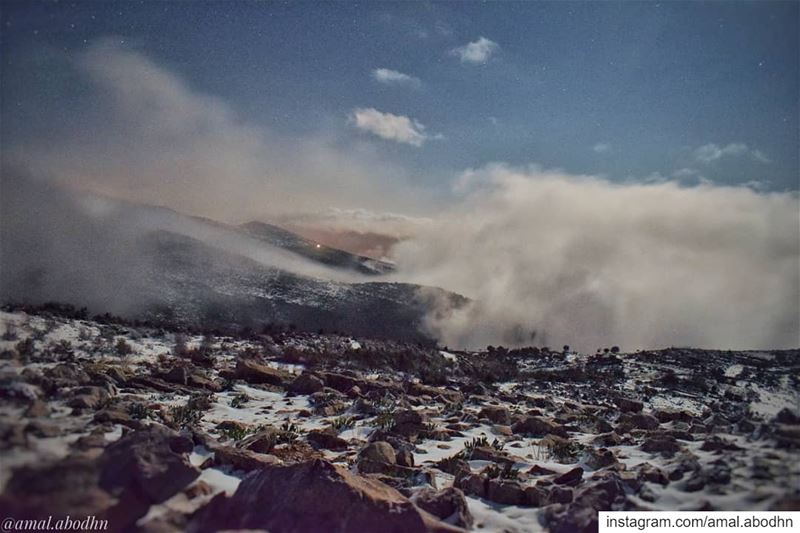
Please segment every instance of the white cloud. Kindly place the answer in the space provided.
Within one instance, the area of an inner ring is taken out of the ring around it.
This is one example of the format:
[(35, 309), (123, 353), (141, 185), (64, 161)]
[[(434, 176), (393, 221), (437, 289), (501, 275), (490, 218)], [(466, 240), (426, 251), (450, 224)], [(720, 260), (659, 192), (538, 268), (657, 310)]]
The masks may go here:
[(417, 121), (405, 116), (382, 112), (372, 108), (356, 108), (350, 115), (350, 120), (356, 127), (385, 139), (420, 147), (430, 137), (425, 131), (425, 126)]
[(609, 143), (602, 143), (602, 142), (597, 144), (593, 146), (593, 151), (597, 153), (606, 153), (610, 151), (612, 147)]
[(372, 76), (377, 82), (388, 85), (401, 85), (410, 86), (415, 88), (421, 86), (421, 80), (417, 78), (400, 72), (395, 70), (383, 68), (379, 68), (372, 71)]
[(626, 349), (664, 347), (675, 345), (715, 348), (795, 348), (800, 330), (800, 279), (796, 268), (800, 245), (797, 236), (798, 195), (790, 193), (759, 193), (751, 188), (704, 184), (684, 186), (675, 181), (644, 183), (616, 183), (594, 176), (579, 176), (532, 167), (520, 169), (497, 163), (465, 173), (457, 183), (467, 191), (463, 201), (394, 249), (398, 270), (410, 281), (447, 288), (473, 299), (473, 303), (457, 311), (438, 308), (428, 316), (428, 326), (446, 345), (478, 347), (486, 344), (572, 346), (585, 351), (616, 344)]
[(730, 143), (724, 146), (720, 146), (714, 143), (710, 143), (700, 147), (695, 150), (695, 156), (697, 160), (707, 164), (725, 157), (735, 157), (747, 155), (757, 161), (764, 163), (769, 163), (770, 161), (762, 151), (749, 148), (745, 143)]
[(479, 64), (484, 64), (500, 49), (499, 44), (484, 37), (480, 37), (475, 41), (451, 50), (451, 54), (458, 56), (462, 63)]

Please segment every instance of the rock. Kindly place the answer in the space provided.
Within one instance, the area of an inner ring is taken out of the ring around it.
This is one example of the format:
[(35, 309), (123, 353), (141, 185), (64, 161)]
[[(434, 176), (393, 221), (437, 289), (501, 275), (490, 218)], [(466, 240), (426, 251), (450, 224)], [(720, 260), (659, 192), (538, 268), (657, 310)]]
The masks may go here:
[(228, 446), (219, 446), (214, 448), (214, 464), (218, 466), (228, 465), (234, 469), (248, 472), (254, 470), (262, 469), (266, 467), (281, 463), (280, 459), (274, 455), (259, 453), (246, 449), (240, 449)]
[(500, 425), (496, 424), (492, 426), (492, 432), (497, 435), (510, 437), (513, 435), (513, 431), (509, 425)]
[(270, 454), (277, 443), (279, 432), (276, 428), (268, 427), (244, 438), (239, 444), (239, 447), (261, 454)]
[(87, 386), (78, 388), (73, 391), (73, 397), (67, 402), (67, 406), (78, 409), (98, 409), (107, 403), (110, 399), (110, 395), (104, 388), (95, 386)]
[(457, 532), (458, 528), (442, 523), (428, 513), (418, 508), (395, 489), (377, 481), (352, 474), (348, 470), (322, 460), (314, 460), (292, 465), (268, 467), (243, 479), (233, 497), (226, 497), (224, 493), (216, 497), (197, 513), (188, 527), (189, 533), (201, 533), (222, 530), (265, 530), (274, 533), (323, 531), (333, 533), (358, 533), (370, 531), (383, 531), (388, 533)]
[(393, 416), (394, 425), (391, 430), (393, 434), (402, 436), (414, 441), (420, 433), (425, 432), (425, 420), (423, 416), (420, 412), (410, 409), (397, 411)]
[(627, 413), (623, 413), (618, 419), (616, 431), (619, 433), (626, 433), (633, 429), (656, 430), (659, 426), (659, 420), (652, 415), (640, 413), (633, 414)]
[(778, 448), (792, 449), (796, 449), (800, 448), (800, 425), (777, 424), (774, 430), (773, 438), (774, 436)]
[(386, 467), (391, 467), (397, 464), (395, 449), (389, 443), (384, 441), (376, 441), (368, 444), (359, 454), (357, 464), (359, 471), (365, 473), (388, 473), (393, 470)]
[(610, 466), (618, 462), (612, 450), (605, 448), (596, 449), (591, 447), (585, 454), (584, 459), (585, 464), (593, 470), (596, 470)]
[(58, 425), (54, 423), (50, 423), (40, 420), (33, 420), (26, 425), (25, 432), (41, 438), (55, 437), (61, 435), (62, 431)]
[(634, 413), (640, 413), (643, 409), (644, 405), (641, 401), (630, 399), (623, 397), (618, 397), (613, 401), (621, 411), (625, 412)]
[(321, 391), (324, 387), (324, 382), (319, 377), (304, 371), (303, 373), (290, 383), (287, 390), (293, 394), (309, 395)]
[(291, 379), (291, 375), (287, 372), (269, 367), (250, 359), (243, 359), (239, 358), (237, 362), (234, 373), (235, 378), (244, 380), (249, 383), (274, 385), (278, 386), (282, 386)]
[(544, 468), (537, 464), (532, 467), (527, 471), (528, 475), (538, 476), (551, 475), (556, 474), (556, 472), (552, 470)]
[[(117, 499), (98, 486), (100, 474), (100, 466), (97, 461), (87, 457), (75, 455), (54, 463), (37, 463), (15, 468), (5, 488), (5, 492), (0, 497), (0, 507), (6, 515), (19, 519), (40, 519), (51, 514), (55, 516), (95, 516), (101, 520), (107, 511), (117, 503)], [(126, 524), (115, 524), (115, 528), (123, 528)]]
[(42, 371), (44, 376), (49, 382), (49, 387), (58, 388), (72, 387), (89, 384), (91, 380), (90, 376), (79, 366), (75, 364), (62, 363), (51, 368), (47, 368)]
[(642, 450), (649, 453), (659, 453), (668, 456), (672, 456), (679, 451), (680, 451), (681, 447), (674, 437), (666, 435), (655, 435), (647, 437), (641, 447)]
[(600, 446), (609, 447), (618, 446), (622, 443), (622, 439), (618, 433), (612, 432), (601, 434), (593, 438), (592, 443)]
[(661, 423), (665, 423), (677, 421), (687, 422), (692, 422), (694, 418), (691, 414), (685, 411), (673, 410), (656, 410), (652, 413)]
[(493, 502), (505, 505), (520, 505), (525, 503), (526, 499), (525, 491), (519, 482), (514, 480), (494, 479), (489, 479), (487, 486), (487, 491), (486, 498)]
[(511, 424), (511, 418), (509, 410), (507, 408), (500, 406), (485, 406), (480, 411), (478, 415), (481, 418), (486, 418), (495, 424), (498, 424), (507, 426)]
[(772, 421), (773, 424), (783, 424), (796, 425), (800, 424), (800, 416), (796, 413), (787, 407), (785, 407), (779, 411)]
[(573, 501), (573, 490), (570, 488), (562, 486), (552, 486), (547, 493), (546, 500), (547, 504), (566, 504)]
[(25, 412), (25, 416), (35, 418), (48, 416), (50, 413), (50, 409), (46, 402), (39, 399), (35, 399), (29, 405)]
[(233, 420), (226, 420), (217, 424), (216, 429), (223, 431), (233, 431), (246, 432), (250, 429), (248, 425), (242, 422)]
[(401, 449), (396, 451), (396, 456), (397, 464), (401, 466), (410, 467), (414, 467), (415, 463), (413, 454), (410, 450), (406, 449)]
[(96, 412), (93, 417), (93, 421), (96, 423), (105, 424), (117, 424), (136, 429), (140, 427), (141, 423), (137, 420), (133, 419), (129, 414), (116, 408), (112, 408), (110, 409), (104, 409)]
[(463, 395), (460, 391), (456, 391), (444, 388), (425, 385), (421, 383), (411, 382), (407, 385), (406, 393), (415, 396), (429, 396), (432, 398), (441, 397), (449, 403), (456, 404), (462, 403), (464, 399)]
[(42, 393), (40, 389), (32, 384), (21, 381), (13, 380), (8, 381), (4, 380), (0, 383), (0, 398), (6, 398), (14, 400), (19, 400), (36, 401)]
[(325, 430), (310, 430), (307, 436), (308, 441), (317, 448), (338, 451), (347, 449), (349, 445), (348, 441), (341, 438), (334, 432)]
[(645, 463), (637, 466), (637, 476), (639, 480), (658, 484), (665, 486), (669, 484), (669, 479), (663, 470), (648, 463)]
[(480, 446), (473, 449), (470, 460), (482, 460), (497, 463), (502, 465), (509, 464), (513, 464), (517, 462), (502, 451), (496, 449), (491, 447)]
[(532, 437), (542, 437), (551, 434), (564, 438), (568, 437), (567, 433), (564, 427), (556, 424), (542, 417), (536, 416), (528, 416), (512, 425), (512, 430), (514, 434), (521, 434)]
[(172, 383), (183, 385), (187, 385), (188, 377), (188, 370), (184, 367), (174, 367), (163, 375), (162, 379), (167, 382)]
[(179, 491), (198, 477), (200, 472), (189, 463), (185, 450), (194, 448), (191, 440), (161, 426), (152, 425), (145, 429), (133, 431), (107, 446), (100, 460), (103, 465), (100, 481), (100, 486), (115, 495), (133, 492), (149, 503), (161, 503)]
[(446, 522), (464, 528), (472, 528), (474, 520), (469, 510), (464, 494), (459, 488), (449, 487), (439, 491), (432, 488), (424, 488), (416, 493), (412, 501), (420, 508)]
[(548, 492), (541, 488), (534, 486), (529, 486), (524, 488), (525, 498), (525, 503), (527, 506), (536, 507), (547, 505), (548, 499)]
[(582, 478), (584, 470), (580, 467), (576, 467), (560, 475), (553, 479), (553, 482), (559, 485), (575, 486), (579, 484)]
[(742, 449), (733, 442), (718, 436), (711, 436), (701, 445), (700, 449), (704, 451), (723, 451), (721, 450), (737, 451)]
[(485, 497), (487, 489), (487, 478), (483, 475), (466, 471), (461, 471), (456, 476), (454, 482), (454, 486), (463, 490), (466, 494), (473, 495), (480, 497)]

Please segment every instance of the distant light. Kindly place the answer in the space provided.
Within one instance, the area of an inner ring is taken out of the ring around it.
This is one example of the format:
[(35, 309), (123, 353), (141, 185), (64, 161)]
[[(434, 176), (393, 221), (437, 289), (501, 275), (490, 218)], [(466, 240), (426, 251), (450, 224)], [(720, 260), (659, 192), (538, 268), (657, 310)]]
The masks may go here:
[(316, 248), (319, 248), (317, 249), (321, 248), (321, 244), (316, 244)]

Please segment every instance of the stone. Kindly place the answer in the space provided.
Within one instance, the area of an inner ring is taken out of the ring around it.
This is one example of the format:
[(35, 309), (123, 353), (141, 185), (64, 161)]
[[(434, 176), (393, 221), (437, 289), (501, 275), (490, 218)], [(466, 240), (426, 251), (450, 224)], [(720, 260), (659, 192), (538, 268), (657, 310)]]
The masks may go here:
[(473, 527), (474, 519), (470, 512), (463, 492), (459, 489), (454, 487), (450, 487), (438, 491), (432, 488), (426, 487), (417, 492), (412, 500), (418, 507), (442, 520), (460, 527), (469, 528)]
[(229, 446), (219, 446), (214, 448), (214, 464), (218, 466), (229, 466), (234, 469), (247, 472), (264, 468), (273, 465), (281, 463), (280, 459), (273, 455), (255, 452), (247, 449), (240, 449)]
[(659, 453), (666, 456), (672, 456), (679, 451), (680, 451), (681, 447), (674, 437), (667, 435), (652, 435), (647, 437), (641, 446), (642, 450), (649, 453)]
[(294, 394), (309, 395), (321, 391), (324, 387), (324, 382), (319, 377), (307, 372), (303, 372), (289, 384), (287, 389), (290, 393)]
[(274, 533), (316, 531), (336, 533), (359, 533), (369, 531), (383, 531), (389, 533), (403, 533), (456, 532), (461, 530), (442, 522), (432, 515), (420, 509), (395, 489), (375, 480), (359, 476), (321, 459), (290, 465), (273, 465), (243, 479), (233, 496), (218, 495), (197, 513), (187, 529), (191, 533), (202, 533), (222, 530), (265, 530)]
[(133, 431), (107, 446), (100, 460), (103, 465), (100, 481), (100, 486), (112, 494), (122, 494), (126, 492), (134, 492), (150, 503), (161, 503), (179, 491), (199, 476), (200, 471), (189, 463), (185, 450), (193, 448), (191, 440), (161, 426), (152, 425), (145, 429)]
[(643, 402), (636, 400), (630, 399), (623, 397), (618, 397), (613, 401), (621, 411), (625, 412), (634, 413), (638, 413), (642, 411), (644, 406)]
[(517, 480), (494, 479), (489, 479), (487, 486), (487, 493), (486, 498), (493, 502), (505, 505), (520, 505), (525, 503), (526, 499), (525, 492), (521, 484)]
[(553, 482), (559, 485), (575, 486), (580, 483), (583, 476), (583, 469), (580, 467), (575, 467), (553, 479)]
[(310, 430), (307, 436), (308, 442), (317, 448), (338, 451), (347, 449), (349, 445), (348, 441), (341, 438), (334, 432), (326, 430)]
[(282, 386), (289, 381), (291, 375), (287, 372), (269, 367), (250, 359), (238, 359), (234, 372), (234, 377), (245, 381), (249, 383)]
[(485, 418), (489, 420), (493, 423), (507, 426), (511, 424), (511, 418), (509, 410), (507, 408), (500, 406), (485, 406), (480, 411), (478, 415), (481, 418)]
[(629, 413), (624, 413), (618, 418), (616, 431), (619, 433), (626, 433), (633, 429), (656, 430), (659, 426), (659, 420), (652, 415), (641, 413), (637, 413), (633, 414)]
[(551, 434), (564, 438), (568, 437), (567, 433), (564, 427), (556, 424), (551, 421), (539, 416), (528, 416), (512, 425), (512, 430), (514, 434), (522, 434), (531, 437), (539, 438)]
[(109, 394), (104, 388), (95, 386), (87, 386), (78, 388), (73, 391), (73, 397), (67, 402), (67, 406), (78, 409), (98, 409), (107, 403), (110, 398)]

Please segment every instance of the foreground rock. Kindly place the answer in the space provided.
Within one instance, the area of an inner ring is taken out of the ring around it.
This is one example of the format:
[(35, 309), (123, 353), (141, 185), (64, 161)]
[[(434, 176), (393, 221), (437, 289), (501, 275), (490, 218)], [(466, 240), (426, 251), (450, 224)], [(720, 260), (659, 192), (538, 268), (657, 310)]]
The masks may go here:
[(390, 533), (439, 532), (454, 532), (462, 530), (444, 523), (416, 506), (394, 489), (374, 480), (357, 476), (342, 468), (320, 459), (288, 466), (270, 466), (248, 476), (242, 482), (233, 496), (227, 497), (223, 494), (216, 497), (198, 513), (188, 527), (189, 532), (210, 532), (222, 530), (265, 530), (274, 533), (326, 532), (337, 533), (378, 531)]

